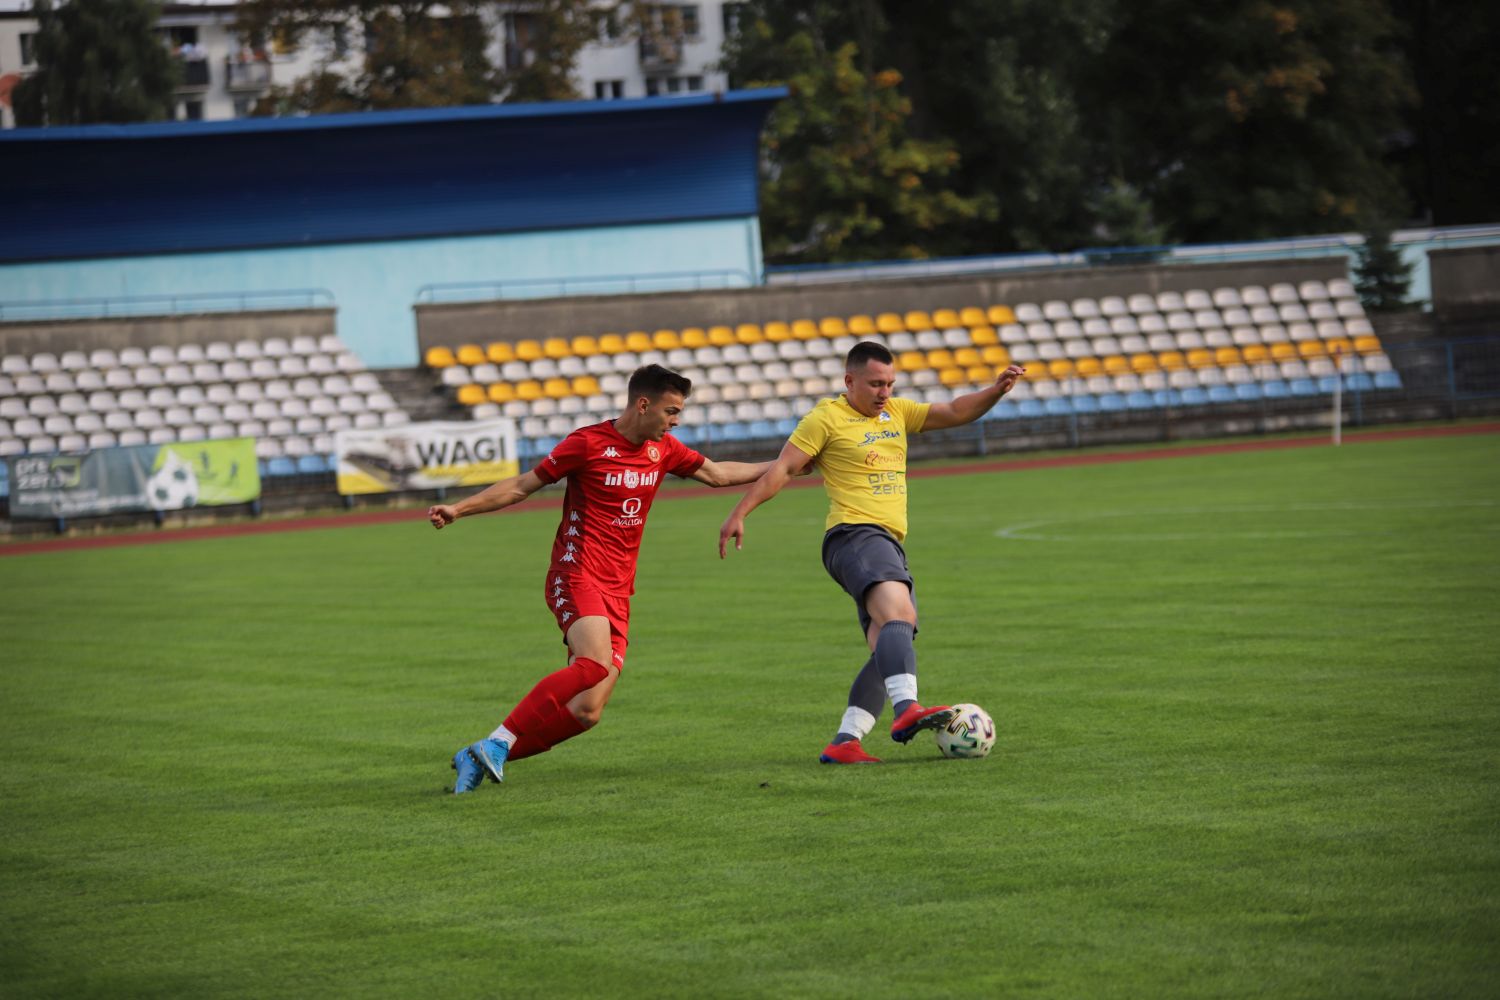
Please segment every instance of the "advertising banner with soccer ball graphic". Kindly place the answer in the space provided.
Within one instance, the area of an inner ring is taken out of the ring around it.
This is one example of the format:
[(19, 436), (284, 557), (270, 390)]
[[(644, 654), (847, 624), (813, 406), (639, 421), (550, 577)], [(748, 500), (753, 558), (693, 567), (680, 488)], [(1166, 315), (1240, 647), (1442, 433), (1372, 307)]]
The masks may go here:
[(338, 492), (344, 495), (407, 491), (490, 484), (518, 473), (519, 467), (515, 422), (500, 419), (474, 422), (433, 422), (370, 430), (341, 430), (335, 435)]
[(217, 506), (252, 502), (260, 497), (261, 489), (253, 438), (113, 448), (63, 455), (23, 456), (10, 459), (11, 501), (10, 511), (13, 518), (60, 518), (134, 512), (178, 510), (196, 506)]

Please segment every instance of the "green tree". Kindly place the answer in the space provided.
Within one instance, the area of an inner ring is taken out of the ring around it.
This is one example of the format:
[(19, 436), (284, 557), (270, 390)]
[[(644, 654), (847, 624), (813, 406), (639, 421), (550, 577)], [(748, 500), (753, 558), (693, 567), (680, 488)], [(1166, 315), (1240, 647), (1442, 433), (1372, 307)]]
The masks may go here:
[(15, 87), (12, 97), (18, 125), (30, 126), (159, 121), (170, 117), (179, 68), (155, 30), (160, 8), (146, 0), (72, 0), (55, 8), (50, 0), (37, 0), (32, 10), (39, 23), (35, 49), (38, 70)]
[(1356, 252), (1355, 287), (1367, 310), (1378, 312), (1398, 311), (1409, 306), (1406, 298), (1412, 278), (1412, 266), (1392, 244), (1390, 227), (1378, 224), (1365, 234), (1364, 241)]
[(761, 219), (767, 259), (778, 262), (847, 261), (890, 257), (921, 258), (952, 248), (946, 228), (993, 211), (982, 199), (960, 197), (941, 183), (959, 162), (951, 143), (913, 139), (905, 128), (912, 104), (901, 92), (902, 74), (890, 68), (871, 72), (856, 43), (847, 40), (830, 51), (823, 43), (821, 30), (808, 18), (790, 37), (778, 38), (767, 19), (748, 20), (733, 46), (738, 74), (765, 74), (744, 80), (746, 86), (785, 83), (793, 93), (771, 113), (763, 133), (762, 155), (765, 166)]

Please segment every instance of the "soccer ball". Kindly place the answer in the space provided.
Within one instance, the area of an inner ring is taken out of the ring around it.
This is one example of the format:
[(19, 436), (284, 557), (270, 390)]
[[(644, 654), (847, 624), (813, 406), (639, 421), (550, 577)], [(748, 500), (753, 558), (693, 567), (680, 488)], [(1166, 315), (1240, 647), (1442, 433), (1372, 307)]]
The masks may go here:
[(953, 706), (956, 713), (947, 725), (936, 730), (936, 739), (939, 750), (946, 758), (983, 758), (989, 754), (995, 742), (995, 728), (993, 720), (983, 708), (968, 702)]
[(159, 511), (176, 510), (194, 506), (197, 502), (199, 490), (197, 475), (192, 466), (174, 452), (167, 451), (163, 457), (159, 468), (151, 475), (146, 484), (146, 499), (151, 508)]

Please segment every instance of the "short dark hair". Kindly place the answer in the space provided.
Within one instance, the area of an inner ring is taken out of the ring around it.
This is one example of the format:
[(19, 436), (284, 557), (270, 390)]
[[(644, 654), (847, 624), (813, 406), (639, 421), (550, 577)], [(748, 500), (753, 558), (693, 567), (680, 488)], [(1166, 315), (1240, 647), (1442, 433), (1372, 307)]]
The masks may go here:
[(692, 384), (689, 378), (656, 364), (641, 366), (633, 372), (628, 382), (627, 395), (632, 405), (635, 400), (643, 396), (655, 401), (668, 391), (676, 391), (686, 399), (691, 394)]
[(894, 355), (884, 346), (875, 342), (863, 341), (854, 345), (847, 354), (845, 366), (846, 371), (853, 371), (864, 366), (871, 361), (878, 361), (884, 364), (894, 364)]

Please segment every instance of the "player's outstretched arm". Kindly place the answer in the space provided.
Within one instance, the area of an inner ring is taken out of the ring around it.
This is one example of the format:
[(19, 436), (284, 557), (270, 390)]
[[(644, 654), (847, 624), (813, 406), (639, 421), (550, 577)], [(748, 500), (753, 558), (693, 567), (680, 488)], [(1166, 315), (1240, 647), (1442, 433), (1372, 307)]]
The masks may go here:
[(780, 455), (755, 482), (738, 503), (721, 528), (719, 539), (719, 552), (721, 559), (725, 557), (729, 539), (733, 538), (736, 550), (742, 548), (745, 517), (758, 506), (774, 497), (792, 477), (807, 472), (814, 458), (789, 441), (784, 446)]
[[(757, 481), (776, 464), (775, 462), (753, 463), (727, 462), (715, 462), (706, 459), (697, 472), (693, 473), (691, 478), (715, 488), (743, 485)], [(811, 464), (791, 474), (797, 476), (809, 474), (813, 468)]]
[(1023, 366), (1012, 365), (1001, 372), (993, 384), (975, 392), (960, 396), (947, 403), (935, 403), (930, 407), (927, 418), (922, 427), (922, 431), (939, 430), (971, 423), (981, 417), (996, 405), (1001, 397), (1010, 391), (1027, 370)]
[(461, 517), (499, 510), (521, 502), (544, 485), (532, 470), (495, 483), (481, 491), (453, 505), (434, 505), (427, 510), (428, 518), (435, 528), (440, 529)]

